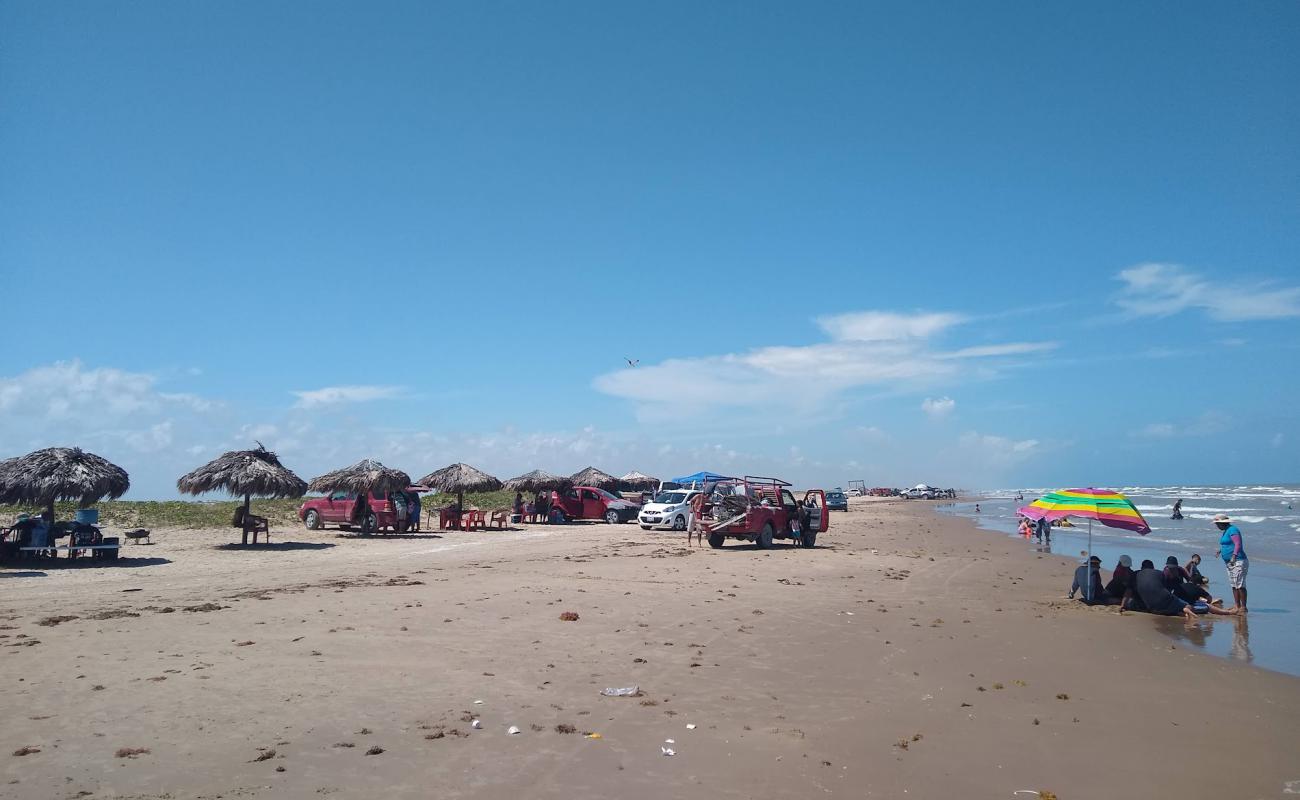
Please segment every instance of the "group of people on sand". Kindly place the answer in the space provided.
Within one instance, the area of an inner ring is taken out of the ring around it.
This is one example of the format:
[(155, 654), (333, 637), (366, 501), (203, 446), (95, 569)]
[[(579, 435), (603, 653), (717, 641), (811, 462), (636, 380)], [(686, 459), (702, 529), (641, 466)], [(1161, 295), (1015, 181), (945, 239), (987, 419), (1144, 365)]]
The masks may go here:
[(1201, 555), (1193, 554), (1186, 565), (1180, 565), (1176, 556), (1169, 556), (1163, 569), (1157, 570), (1153, 561), (1144, 559), (1139, 570), (1133, 570), (1131, 556), (1121, 555), (1109, 581), (1103, 581), (1100, 571), (1101, 559), (1095, 555), (1076, 569), (1068, 597), (1072, 600), (1076, 595), (1087, 605), (1118, 605), (1120, 611), (1137, 611), (1195, 619), (1198, 613), (1217, 615), (1239, 615), (1247, 613), (1247, 592), (1245, 582), (1248, 564), (1241, 531), (1226, 514), (1218, 514), (1212, 520), (1220, 532), (1219, 550), (1233, 595), (1234, 606), (1224, 609), (1221, 598), (1213, 597), (1206, 587), (1209, 582), (1200, 572)]
[[(522, 519), (535, 520), (541, 522), (557, 522), (562, 520), (558, 508), (552, 508), (551, 492), (538, 491), (531, 502), (526, 501), (522, 492), (517, 492), (513, 502), (513, 514)], [(557, 519), (552, 519), (553, 515)]]

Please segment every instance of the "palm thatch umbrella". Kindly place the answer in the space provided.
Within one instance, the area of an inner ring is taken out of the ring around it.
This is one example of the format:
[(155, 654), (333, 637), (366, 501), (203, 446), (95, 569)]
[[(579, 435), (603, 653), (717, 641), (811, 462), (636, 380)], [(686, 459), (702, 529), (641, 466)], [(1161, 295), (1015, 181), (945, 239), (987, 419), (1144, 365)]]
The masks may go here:
[(504, 482), (504, 488), (515, 491), (528, 492), (549, 491), (563, 488), (572, 483), (568, 478), (540, 470), (534, 470)]
[(129, 477), (125, 470), (101, 457), (77, 448), (55, 448), (37, 450), (24, 456), (0, 461), (0, 503), (44, 506), (52, 522), (55, 500), (76, 500), (81, 508), (89, 507), (104, 497), (116, 499), (130, 488)]
[(576, 485), (608, 489), (616, 488), (619, 480), (611, 475), (594, 467), (590, 466), (571, 476), (570, 480)]
[(468, 492), (487, 492), (496, 491), (502, 488), (501, 481), (472, 466), (462, 463), (456, 463), (430, 473), (420, 480), (420, 484), (443, 493), (455, 492), (457, 496), (457, 507), (463, 509), (463, 493)]
[(335, 491), (345, 491), (360, 495), (368, 492), (385, 493), (404, 490), (412, 484), (408, 474), (400, 470), (385, 467), (382, 463), (371, 459), (365, 459), (353, 465), (316, 477), (309, 482), (308, 489), (316, 492), (327, 493)]
[(242, 543), (247, 545), (249, 529), (248, 522), (251, 496), (275, 498), (300, 498), (307, 490), (307, 483), (281, 464), (277, 456), (258, 442), (255, 450), (226, 452), (218, 458), (178, 479), (177, 486), (181, 492), (196, 495), (214, 491), (223, 490), (234, 496), (244, 495)]
[(622, 487), (629, 491), (643, 491), (656, 488), (660, 483), (659, 479), (645, 474), (638, 471), (633, 471), (624, 475), (618, 479)]

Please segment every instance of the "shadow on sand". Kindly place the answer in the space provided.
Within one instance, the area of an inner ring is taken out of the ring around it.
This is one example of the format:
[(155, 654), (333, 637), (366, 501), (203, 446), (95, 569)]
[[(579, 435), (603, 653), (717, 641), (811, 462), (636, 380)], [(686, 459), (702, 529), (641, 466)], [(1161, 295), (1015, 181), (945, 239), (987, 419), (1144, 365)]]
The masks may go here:
[(46, 572), (31, 570), (16, 570), (14, 571), (0, 570), (0, 578), (44, 577), (48, 576)]
[(386, 534), (373, 534), (365, 535), (354, 532), (339, 533), (337, 538), (356, 540), (423, 540), (440, 539), (444, 537), (440, 534), (429, 532), (420, 532), (397, 534), (392, 533)]
[(214, 549), (226, 551), (284, 551), (307, 550), (320, 550), (335, 547), (334, 543), (296, 542), (285, 542), (250, 544), (230, 543), (215, 545)]

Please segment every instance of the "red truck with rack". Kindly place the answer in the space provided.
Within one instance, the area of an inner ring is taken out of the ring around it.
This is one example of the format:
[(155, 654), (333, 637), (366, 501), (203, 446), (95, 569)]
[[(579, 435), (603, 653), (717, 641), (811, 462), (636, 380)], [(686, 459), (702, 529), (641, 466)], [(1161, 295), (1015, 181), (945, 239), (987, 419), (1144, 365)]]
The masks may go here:
[(774, 540), (789, 540), (803, 547), (814, 548), (817, 535), (829, 529), (829, 518), (824, 490), (816, 489), (807, 491), (802, 500), (796, 500), (789, 488), (791, 484), (775, 478), (747, 476), (740, 480), (718, 485), (705, 503), (701, 519), (709, 544), (716, 549), (722, 547), (728, 538), (754, 542), (761, 550), (772, 547)]

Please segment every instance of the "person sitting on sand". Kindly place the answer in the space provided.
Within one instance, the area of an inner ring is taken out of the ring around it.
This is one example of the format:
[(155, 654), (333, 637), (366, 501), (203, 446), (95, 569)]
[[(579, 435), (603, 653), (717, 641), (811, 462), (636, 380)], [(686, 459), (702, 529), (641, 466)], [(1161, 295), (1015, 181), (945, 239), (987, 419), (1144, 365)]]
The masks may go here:
[(1167, 559), (1166, 564), (1162, 572), (1166, 587), (1178, 597), (1189, 603), (1194, 603), (1202, 599), (1210, 603), (1216, 602), (1209, 592), (1202, 587), (1191, 582), (1189, 573), (1179, 564), (1176, 557), (1171, 555)]
[(1067, 598), (1073, 599), (1076, 592), (1080, 592), (1080, 598), (1086, 605), (1107, 605), (1113, 601), (1104, 589), (1099, 572), (1101, 561), (1099, 557), (1093, 555), (1087, 563), (1078, 567), (1074, 574), (1074, 580)]
[(1122, 604), (1130, 597), (1134, 589), (1134, 581), (1135, 573), (1131, 566), (1132, 561), (1130, 556), (1126, 554), (1120, 556), (1117, 564), (1113, 571), (1111, 580), (1106, 584), (1105, 591), (1112, 598)]
[[(1165, 586), (1163, 572), (1155, 569), (1153, 561), (1143, 560), (1142, 568), (1135, 577), (1136, 594), (1142, 605), (1142, 610), (1155, 614), (1171, 616), (1181, 616), (1188, 621), (1195, 621), (1197, 617), (1193, 606), (1177, 596)], [(1217, 615), (1236, 615), (1236, 609), (1226, 610), (1213, 605), (1206, 605), (1208, 612)]]
[(1191, 582), (1198, 586), (1203, 586), (1209, 583), (1208, 579), (1199, 571), (1199, 566), (1202, 557), (1198, 554), (1193, 554), (1185, 567)]

